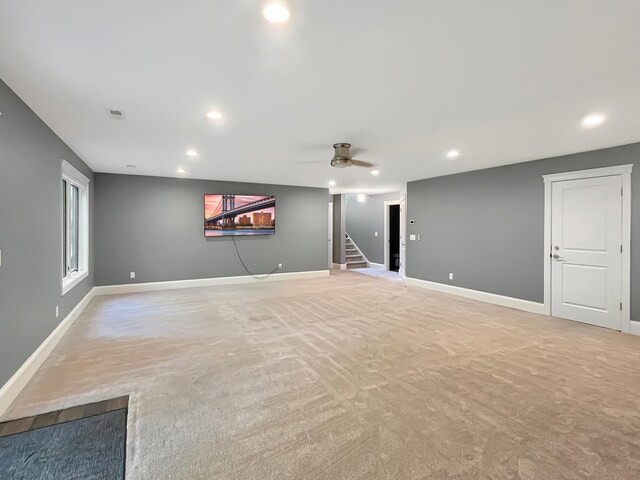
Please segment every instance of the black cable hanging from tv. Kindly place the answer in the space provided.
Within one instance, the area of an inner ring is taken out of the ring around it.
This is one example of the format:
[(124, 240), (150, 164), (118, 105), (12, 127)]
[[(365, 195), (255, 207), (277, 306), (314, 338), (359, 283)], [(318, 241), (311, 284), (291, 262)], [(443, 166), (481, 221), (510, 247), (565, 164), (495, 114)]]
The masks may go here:
[(257, 276), (250, 271), (245, 264), (240, 254), (235, 240), (235, 236), (231, 236), (232, 240), (239, 260), (246, 272), (254, 278), (260, 280), (266, 279), (274, 273), (279, 269), (279, 266), (275, 266), (277, 267), (269, 273), (263, 276)]

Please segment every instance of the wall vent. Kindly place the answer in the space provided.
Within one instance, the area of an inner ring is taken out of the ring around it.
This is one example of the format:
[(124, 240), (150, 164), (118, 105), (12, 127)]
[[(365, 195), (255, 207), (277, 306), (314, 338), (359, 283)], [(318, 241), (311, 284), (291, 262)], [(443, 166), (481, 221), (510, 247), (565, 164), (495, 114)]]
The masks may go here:
[(125, 118), (124, 115), (123, 111), (115, 109), (107, 109), (110, 117), (113, 119), (122, 120)]

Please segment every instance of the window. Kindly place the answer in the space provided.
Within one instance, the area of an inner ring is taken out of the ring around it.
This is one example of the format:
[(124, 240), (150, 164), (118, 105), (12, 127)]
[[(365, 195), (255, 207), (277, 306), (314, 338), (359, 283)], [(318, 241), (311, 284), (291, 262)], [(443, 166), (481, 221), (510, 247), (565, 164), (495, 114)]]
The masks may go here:
[(89, 255), (88, 228), (89, 194), (88, 196), (89, 181), (85, 176), (67, 162), (63, 160), (62, 168), (62, 296), (68, 292), (88, 275), (88, 261)]

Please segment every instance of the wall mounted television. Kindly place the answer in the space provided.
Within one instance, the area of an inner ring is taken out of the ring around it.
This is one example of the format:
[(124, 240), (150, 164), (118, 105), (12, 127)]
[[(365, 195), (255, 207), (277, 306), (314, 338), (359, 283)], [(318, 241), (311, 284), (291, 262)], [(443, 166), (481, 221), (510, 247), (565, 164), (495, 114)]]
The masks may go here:
[(275, 234), (276, 214), (276, 197), (272, 195), (210, 194), (205, 194), (204, 199), (204, 237), (242, 236), (249, 235), (270, 235)]

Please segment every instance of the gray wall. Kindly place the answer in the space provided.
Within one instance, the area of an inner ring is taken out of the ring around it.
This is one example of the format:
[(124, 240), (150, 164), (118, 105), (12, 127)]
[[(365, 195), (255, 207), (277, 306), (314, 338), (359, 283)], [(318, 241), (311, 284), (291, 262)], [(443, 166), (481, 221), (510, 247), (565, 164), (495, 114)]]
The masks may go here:
[[(61, 160), (65, 159), (92, 180), (93, 173), (9, 88), (0, 80), (0, 186), (0, 249), (2, 253), (2, 264), (0, 268), (0, 386), (5, 383), (85, 295), (93, 285), (93, 263), (90, 255), (90, 275), (62, 298), (61, 296), (62, 248), (61, 231)], [(55, 306), (60, 306), (59, 318), (55, 317)], [(89, 186), (91, 199), (93, 182)]]
[[(366, 202), (360, 203), (357, 200), (357, 195), (351, 194), (346, 195), (347, 200), (346, 219), (346, 231), (370, 262), (384, 264), (384, 202), (391, 200), (400, 200), (400, 192), (384, 194), (376, 195), (366, 195)], [(378, 232), (378, 237), (375, 236), (375, 232)]]
[[(279, 263), (283, 263), (283, 272), (324, 270), (328, 269), (327, 248), (328, 222), (326, 189), (126, 175), (97, 173), (95, 177), (95, 206), (96, 285), (106, 285), (246, 275), (237, 257), (231, 238), (205, 238), (203, 234), (203, 195), (208, 193), (269, 194), (277, 195), (276, 234), (252, 237), (236, 237), (237, 245), (248, 268), (257, 274), (269, 273)], [(136, 271), (135, 281), (129, 278), (130, 271)]]
[[(407, 234), (422, 233), (422, 241), (407, 241), (407, 276), (442, 283), (543, 303), (543, 285), (544, 187), (542, 175), (570, 171), (625, 164), (635, 164), (632, 176), (632, 206), (631, 285), (632, 295), (631, 318), (640, 321), (640, 222), (640, 143), (623, 146), (412, 182), (408, 183), (407, 214), (408, 220), (415, 219), (415, 225), (407, 224)], [(449, 281), (448, 272), (454, 272), (454, 281)]]
[(337, 264), (346, 264), (345, 251), (346, 214), (346, 199), (344, 194), (335, 194), (332, 199), (333, 203), (333, 262)]

